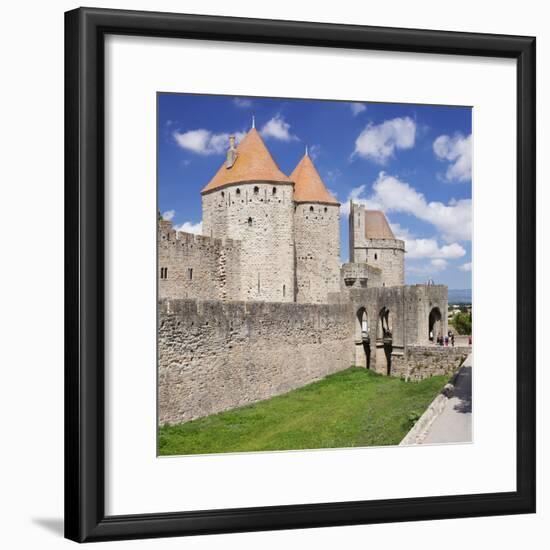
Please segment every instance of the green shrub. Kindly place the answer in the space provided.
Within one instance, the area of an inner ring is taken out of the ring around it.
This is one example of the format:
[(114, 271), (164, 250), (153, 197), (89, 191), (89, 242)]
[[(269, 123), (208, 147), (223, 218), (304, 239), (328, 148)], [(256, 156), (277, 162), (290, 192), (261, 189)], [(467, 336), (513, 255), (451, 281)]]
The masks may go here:
[(472, 328), (472, 322), (471, 313), (466, 312), (462, 312), (455, 315), (451, 321), (452, 325), (455, 329), (460, 335), (470, 335)]

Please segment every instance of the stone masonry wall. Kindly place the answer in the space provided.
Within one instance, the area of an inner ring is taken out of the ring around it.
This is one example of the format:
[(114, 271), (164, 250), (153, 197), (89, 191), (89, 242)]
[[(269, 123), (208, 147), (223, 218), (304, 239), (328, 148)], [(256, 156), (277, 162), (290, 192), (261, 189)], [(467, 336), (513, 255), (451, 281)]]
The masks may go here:
[(338, 291), (340, 287), (340, 245), (339, 206), (308, 203), (300, 203), (296, 205), (294, 216), (294, 227), (296, 278), (296, 302), (303, 303), (327, 303), (327, 298), (329, 293)]
[[(388, 362), (390, 362), (389, 374), (395, 374), (394, 368), (400, 360), (401, 355), (410, 347), (429, 345), (428, 317), (433, 307), (441, 307), (442, 319), (442, 327), (447, 330), (447, 287), (442, 285), (413, 285), (411, 286), (376, 287), (361, 289), (352, 288), (346, 292), (330, 295), (332, 303), (350, 303), (352, 311), (351, 322), (354, 335), (354, 364), (358, 366), (367, 366), (379, 373), (388, 374)], [(384, 338), (381, 315), (382, 311), (387, 311), (387, 326), (391, 332), (391, 342)], [(369, 347), (365, 345), (360, 324), (365, 311), (368, 327)]]
[(365, 241), (366, 247), (365, 252), (365, 261), (369, 264), (379, 268), (382, 272), (381, 278), (384, 286), (391, 286), (404, 285), (404, 242), (397, 239), (368, 239)]
[(239, 242), (228, 239), (217, 239), (181, 232), (175, 232), (170, 221), (161, 221), (158, 225), (158, 282), (159, 298), (189, 298), (226, 300), (240, 294), (240, 268), (241, 246)]
[(240, 294), (231, 296), (231, 300), (282, 302), (293, 302), (295, 289), (294, 248), (294, 217), (293, 188), (292, 184), (265, 182), (233, 184), (202, 196), (203, 218), (203, 232), (207, 235), (221, 236), (241, 242), (241, 251)]
[(352, 312), (348, 304), (300, 304), (241, 302), (203, 302), (191, 300), (164, 300), (159, 303), (158, 381), (159, 424), (178, 423), (219, 412), (287, 392), (350, 366), (353, 362)]
[(437, 375), (450, 375), (455, 372), (471, 352), (471, 347), (448, 347), (432, 345), (433, 346), (412, 346), (402, 353), (392, 355), (392, 375), (396, 376), (409, 380), (420, 380)]
[(397, 239), (367, 239), (365, 233), (365, 207), (352, 202), (350, 205), (349, 228), (350, 262), (366, 263), (381, 269), (381, 286), (395, 286), (404, 285), (405, 281), (404, 270), (404, 260), (405, 246), (404, 241)]

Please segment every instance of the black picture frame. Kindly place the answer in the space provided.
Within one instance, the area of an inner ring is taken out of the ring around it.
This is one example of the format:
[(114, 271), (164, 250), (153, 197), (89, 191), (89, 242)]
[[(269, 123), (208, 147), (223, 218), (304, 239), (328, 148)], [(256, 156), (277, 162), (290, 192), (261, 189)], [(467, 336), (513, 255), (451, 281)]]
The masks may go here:
[[(527, 37), (297, 22), (84, 8), (65, 13), (65, 537), (79, 542), (361, 524), (526, 513), (535, 512), (535, 370), (536, 358), (534, 329), (536, 322), (535, 277), (535, 37)], [(114, 34), (325, 47), (509, 58), (517, 60), (517, 461), (517, 490), (512, 492), (329, 503), (117, 516), (104, 515), (105, 480), (104, 393), (105, 238), (104, 225), (104, 36)]]

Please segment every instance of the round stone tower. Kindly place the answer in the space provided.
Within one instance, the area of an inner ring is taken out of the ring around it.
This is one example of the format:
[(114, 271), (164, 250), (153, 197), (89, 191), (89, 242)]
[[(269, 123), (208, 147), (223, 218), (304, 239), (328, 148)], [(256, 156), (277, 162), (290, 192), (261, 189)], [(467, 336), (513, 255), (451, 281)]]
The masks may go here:
[(294, 182), (294, 230), (296, 273), (296, 301), (304, 303), (327, 303), (329, 292), (340, 292), (340, 234), (339, 215), (340, 205), (327, 189), (306, 150), (306, 153), (289, 178)]
[(364, 206), (355, 204), (351, 201), (350, 208), (349, 227), (350, 261), (357, 263), (366, 263), (381, 269), (381, 286), (397, 286), (404, 285), (404, 262), (405, 244), (403, 240), (396, 239), (383, 212), (375, 210), (366, 210)]
[(241, 294), (227, 299), (281, 302), (294, 302), (294, 290), (293, 183), (279, 168), (271, 156), (257, 130), (253, 127), (236, 147), (232, 137), (226, 160), (212, 179), (202, 191), (203, 235), (215, 238), (229, 238), (241, 241)]

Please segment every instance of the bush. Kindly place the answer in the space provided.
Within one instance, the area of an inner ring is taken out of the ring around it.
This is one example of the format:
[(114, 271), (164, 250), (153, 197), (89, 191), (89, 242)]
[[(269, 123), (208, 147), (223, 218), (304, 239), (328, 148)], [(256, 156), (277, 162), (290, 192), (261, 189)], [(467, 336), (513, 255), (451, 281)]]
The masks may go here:
[(408, 418), (409, 426), (412, 428), (416, 422), (420, 419), (421, 415), (421, 414), (416, 411), (414, 411), (409, 413)]
[(455, 329), (459, 335), (471, 335), (471, 326), (472, 324), (471, 313), (466, 312), (462, 312), (455, 315), (452, 320), (452, 324)]

